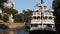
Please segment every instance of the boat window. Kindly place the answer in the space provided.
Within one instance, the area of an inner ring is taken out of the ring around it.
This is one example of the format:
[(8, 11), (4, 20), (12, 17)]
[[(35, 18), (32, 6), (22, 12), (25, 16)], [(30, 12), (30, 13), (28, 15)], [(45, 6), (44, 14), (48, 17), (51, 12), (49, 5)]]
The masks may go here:
[(37, 24), (31, 24), (31, 27), (37, 27), (39, 25)]
[(42, 9), (42, 6), (40, 6), (40, 9)]
[(43, 24), (38, 24), (41, 25)]
[(45, 19), (49, 18), (47, 17), (46, 15)]
[(34, 16), (33, 19), (36, 19), (36, 16)]
[(53, 18), (51, 17), (47, 18), (51, 20)]
[(40, 16), (38, 16), (37, 19), (40, 19)]
[(47, 24), (48, 27), (52, 27), (52, 25), (51, 24)]
[(44, 17), (41, 16), (40, 18), (42, 19), (43, 18), (44, 20)]
[(47, 24), (42, 24), (45, 25)]
[(44, 9), (46, 9), (46, 6), (44, 6)]
[(38, 24), (34, 24), (36, 28), (38, 25)]

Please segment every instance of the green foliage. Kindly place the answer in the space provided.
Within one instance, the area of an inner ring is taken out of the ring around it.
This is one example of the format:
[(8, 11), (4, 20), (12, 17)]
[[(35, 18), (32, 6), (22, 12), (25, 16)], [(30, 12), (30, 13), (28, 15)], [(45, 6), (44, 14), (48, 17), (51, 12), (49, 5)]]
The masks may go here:
[[(54, 9), (53, 15), (56, 16), (58, 16), (60, 12), (59, 13), (60, 5), (60, 0), (53, 0), (52, 8)], [(57, 10), (58, 8), (58, 12)]]
[[(16, 9), (12, 9), (4, 8), (4, 3), (7, 3), (8, 0), (0, 0), (0, 7), (4, 12), (2, 13), (7, 13), (3, 15), (3, 19), (5, 23), (6, 22), (8, 21), (8, 14), (12, 14), (14, 19), (14, 22), (29, 22), (30, 20), (30, 18), (32, 14), (32, 10), (28, 9), (26, 10), (28, 11), (24, 10), (23, 11), (23, 12), (19, 14), (18, 15), (18, 11)], [(0, 19), (2, 19), (2, 16), (0, 14)]]
[(28, 22), (26, 23), (30, 22), (30, 19), (32, 18), (30, 18), (32, 14), (32, 10), (28, 9), (27, 11), (25, 10), (23, 10), (23, 12), (19, 14), (16, 14), (12, 17), (14, 18), (14, 22)]
[(4, 3), (7, 3), (8, 0), (0, 0), (0, 7), (3, 11), (4, 9)]
[(60, 0), (53, 0), (52, 7), (53, 9), (57, 7), (60, 3)]
[(16, 14), (13, 16), (14, 22), (23, 22), (22, 14)]
[(10, 14), (14, 15), (15, 14), (19, 12), (15, 9), (11, 9), (5, 8), (4, 14), (5, 13)]
[(28, 11), (23, 10), (24, 22), (28, 22), (26, 23), (30, 22), (32, 13), (32, 10), (28, 9), (26, 10)]
[[(0, 0), (0, 8), (3, 12), (4, 10), (4, 3), (7, 3), (8, 0)], [(0, 13), (0, 20), (2, 20), (2, 15)]]
[(13, 9), (10, 11), (12, 14), (13, 15), (17, 13), (19, 12), (15, 9)]
[(2, 20), (2, 15), (0, 13), (0, 20)]
[(8, 17), (7, 13), (6, 15), (5, 13), (3, 16), (3, 21), (6, 22), (9, 20)]
[(2, 3), (6, 2), (6, 4), (8, 0), (0, 0), (0, 3)]

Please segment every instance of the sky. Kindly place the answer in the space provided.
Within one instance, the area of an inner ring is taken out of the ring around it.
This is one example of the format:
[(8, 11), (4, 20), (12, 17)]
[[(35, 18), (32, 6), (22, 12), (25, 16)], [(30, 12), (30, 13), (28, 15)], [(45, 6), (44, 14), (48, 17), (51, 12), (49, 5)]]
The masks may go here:
[[(20, 14), (22, 11), (22, 10), (26, 10), (29, 9), (33, 10), (35, 5), (40, 3), (42, 1), (40, 0), (14, 0), (14, 4), (16, 11), (17, 9)], [(54, 0), (44, 0), (45, 4), (47, 5), (47, 9), (52, 9), (52, 1)]]

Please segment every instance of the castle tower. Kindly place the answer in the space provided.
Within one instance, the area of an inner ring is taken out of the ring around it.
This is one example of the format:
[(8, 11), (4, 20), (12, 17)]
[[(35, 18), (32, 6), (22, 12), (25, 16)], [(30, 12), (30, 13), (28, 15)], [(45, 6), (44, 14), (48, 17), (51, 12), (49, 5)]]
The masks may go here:
[[(14, 0), (8, 0), (6, 6), (8, 9), (14, 9)], [(11, 17), (13, 17), (12, 14), (9, 14), (8, 17), (9, 17), (9, 21), (7, 22), (12, 23), (14, 22), (14, 19)]]
[(14, 0), (12, 0), (13, 5), (14, 4)]
[(12, 0), (13, 8), (14, 10), (14, 0)]
[(13, 10), (14, 6), (14, 0), (8, 0), (6, 6), (7, 8), (11, 9), (12, 8)]

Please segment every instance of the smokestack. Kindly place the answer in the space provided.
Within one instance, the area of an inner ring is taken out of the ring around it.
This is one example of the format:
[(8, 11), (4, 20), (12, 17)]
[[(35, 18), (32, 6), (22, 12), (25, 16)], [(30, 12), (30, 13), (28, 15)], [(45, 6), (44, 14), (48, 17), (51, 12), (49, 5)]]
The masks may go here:
[(41, 4), (45, 3), (43, 2), (45, 1), (41, 0)]

